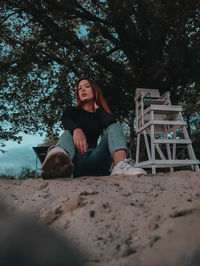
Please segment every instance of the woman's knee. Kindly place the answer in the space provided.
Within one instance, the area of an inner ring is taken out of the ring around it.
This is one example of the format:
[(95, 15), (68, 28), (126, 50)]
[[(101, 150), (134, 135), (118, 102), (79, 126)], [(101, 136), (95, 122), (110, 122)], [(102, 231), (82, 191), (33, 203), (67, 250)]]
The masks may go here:
[(109, 132), (110, 131), (119, 131), (123, 132), (122, 126), (118, 123), (113, 123), (107, 127), (105, 131)]
[(57, 141), (57, 146), (58, 146), (64, 149), (69, 154), (71, 159), (73, 158), (75, 153), (75, 149), (72, 135), (70, 131), (67, 130), (66, 129), (60, 137), (58, 143)]
[(72, 135), (70, 131), (68, 130), (64, 130), (63, 135), (62, 133), (61, 138), (63, 136), (68, 137), (72, 137)]
[(125, 138), (124, 133), (122, 127), (119, 123), (114, 123), (110, 125), (106, 128), (105, 133), (105, 135), (109, 136), (107, 137), (109, 138), (111, 136), (116, 136), (121, 138)]

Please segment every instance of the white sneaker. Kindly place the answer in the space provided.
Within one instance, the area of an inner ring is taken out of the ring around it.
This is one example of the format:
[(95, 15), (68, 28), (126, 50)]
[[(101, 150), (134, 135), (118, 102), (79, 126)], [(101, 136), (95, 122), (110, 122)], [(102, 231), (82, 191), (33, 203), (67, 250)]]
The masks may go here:
[(42, 172), (41, 174), (44, 179), (59, 177), (71, 177), (74, 169), (74, 166), (69, 156), (68, 155), (62, 148), (58, 147), (53, 147), (48, 153), (42, 165)]
[(136, 176), (145, 175), (147, 174), (145, 170), (141, 168), (135, 168), (135, 162), (131, 159), (126, 159), (123, 161), (121, 161), (113, 167), (112, 171), (110, 175), (132, 175)]

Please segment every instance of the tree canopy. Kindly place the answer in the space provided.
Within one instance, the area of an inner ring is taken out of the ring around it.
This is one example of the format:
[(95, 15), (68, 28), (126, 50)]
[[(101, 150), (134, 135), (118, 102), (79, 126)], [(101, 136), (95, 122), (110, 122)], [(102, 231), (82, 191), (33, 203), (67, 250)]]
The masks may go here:
[(196, 0), (192, 1), (186, 0), (98, 0), (0, 0), (0, 74), (1, 85), (0, 120), (0, 136), (2, 140), (17, 139), (20, 132), (41, 132), (45, 131), (51, 134), (55, 133), (59, 125), (58, 121), (64, 106), (73, 104), (73, 90), (76, 79), (81, 76), (88, 76), (96, 80), (102, 89), (111, 108), (121, 120), (126, 118), (133, 127), (134, 109), (134, 103), (133, 99), (136, 88), (156, 88), (163, 92), (167, 90), (171, 90), (172, 100), (176, 104), (180, 99), (187, 104), (187, 100), (181, 97), (186, 88), (192, 88), (192, 93), (199, 97), (193, 97), (193, 105), (199, 102), (200, 89), (199, 85), (200, 73), (200, 2)]

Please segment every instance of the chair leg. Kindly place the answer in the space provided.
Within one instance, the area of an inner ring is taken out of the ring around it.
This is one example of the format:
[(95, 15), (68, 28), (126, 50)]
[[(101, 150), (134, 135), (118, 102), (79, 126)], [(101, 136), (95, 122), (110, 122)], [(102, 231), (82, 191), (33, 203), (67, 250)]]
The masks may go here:
[[(193, 149), (192, 144), (188, 144), (187, 147), (188, 147), (188, 151), (190, 158), (190, 159), (195, 160), (196, 160), (196, 157)], [(185, 126), (183, 126), (183, 130), (184, 136), (186, 139), (189, 139), (189, 136), (187, 130)], [(199, 171), (199, 167), (196, 163), (196, 165), (194, 165), (194, 167), (196, 171)], [(182, 114), (180, 114), (181, 119), (183, 119), (182, 116)]]
[(156, 167), (154, 166), (152, 166), (152, 174), (156, 174)]
[[(171, 152), (170, 148), (170, 144), (166, 144), (168, 157), (169, 160), (172, 160)], [(164, 130), (165, 132), (165, 138), (168, 139), (168, 134), (167, 129), (165, 124)], [(170, 166), (169, 164), (170, 172), (174, 172), (174, 169), (171, 164)]]
[(36, 157), (36, 165), (35, 178), (37, 178), (37, 173), (38, 163), (37, 154)]
[(144, 133), (144, 137), (146, 148), (147, 154), (148, 156), (148, 160), (151, 160), (151, 155), (149, 146), (149, 142), (148, 142), (146, 130), (145, 129), (143, 135)]
[[(173, 160), (177, 159), (176, 158), (176, 143), (174, 143), (173, 146)], [(174, 128), (173, 133), (173, 139), (176, 139), (176, 128)]]
[[(154, 125), (153, 123), (150, 127), (151, 143), (151, 152), (152, 168), (152, 174), (155, 174), (156, 172), (156, 168), (154, 164), (155, 164), (155, 153), (154, 138)], [(151, 117), (152, 122), (154, 119), (154, 113), (155, 112), (151, 111), (150, 115)]]
[(136, 163), (139, 163), (139, 158), (140, 144), (140, 132), (137, 137), (137, 141), (136, 152)]

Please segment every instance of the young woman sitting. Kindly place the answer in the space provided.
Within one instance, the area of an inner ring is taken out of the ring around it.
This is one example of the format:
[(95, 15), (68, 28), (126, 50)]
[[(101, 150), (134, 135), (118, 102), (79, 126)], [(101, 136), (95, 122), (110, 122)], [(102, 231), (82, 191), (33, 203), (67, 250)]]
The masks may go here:
[[(65, 130), (61, 136), (56, 146), (51, 146), (42, 165), (42, 178), (67, 177), (73, 176), (74, 177), (97, 175), (117, 175), (121, 174), (126, 175), (135, 175), (139, 176), (147, 173), (142, 168), (135, 168), (134, 163), (131, 159), (127, 159), (127, 148), (123, 130), (119, 123), (116, 123), (115, 117), (110, 111), (99, 87), (91, 80), (87, 78), (82, 78), (77, 81), (75, 92), (77, 105), (66, 110), (64, 112), (62, 116), (62, 123)], [(109, 172), (112, 164), (114, 164), (111, 173)], [(101, 138), (99, 144), (97, 144), (100, 134)]]

